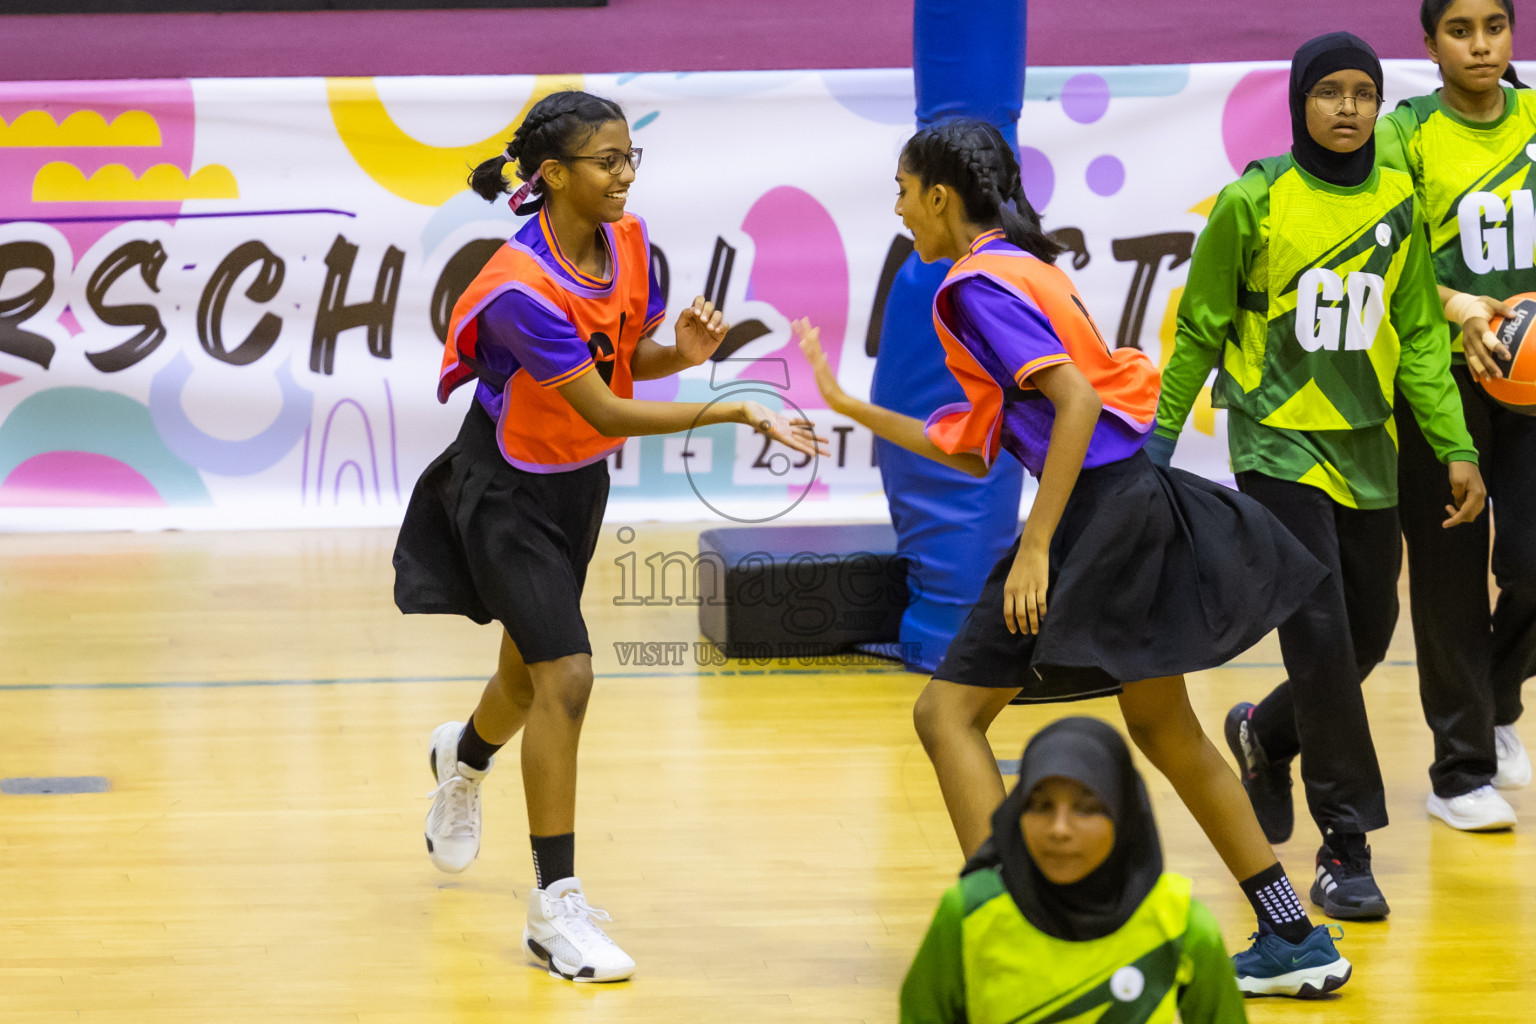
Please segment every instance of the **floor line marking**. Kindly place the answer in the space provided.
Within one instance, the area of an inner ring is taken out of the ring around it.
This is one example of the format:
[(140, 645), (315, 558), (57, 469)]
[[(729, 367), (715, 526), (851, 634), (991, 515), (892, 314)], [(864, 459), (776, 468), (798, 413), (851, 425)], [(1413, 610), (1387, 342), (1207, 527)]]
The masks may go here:
[[(388, 678), (370, 677), (347, 677), (316, 679), (218, 680), (57, 683), (0, 683), (0, 692), (135, 689), (217, 689), (259, 687), (283, 687), (429, 684), (484, 681), (487, 675), (430, 677), (420, 676)], [(907, 674), (894, 666), (884, 667), (855, 664), (817, 667), (772, 667), (729, 669), (706, 672), (601, 672), (593, 674), (595, 679), (699, 679), (783, 675), (830, 675), (893, 676)], [(1276, 662), (1233, 662), (1207, 671), (1242, 669), (1284, 670), (1284, 664)], [(1388, 667), (1416, 667), (1415, 660), (1393, 660), (1380, 663)]]

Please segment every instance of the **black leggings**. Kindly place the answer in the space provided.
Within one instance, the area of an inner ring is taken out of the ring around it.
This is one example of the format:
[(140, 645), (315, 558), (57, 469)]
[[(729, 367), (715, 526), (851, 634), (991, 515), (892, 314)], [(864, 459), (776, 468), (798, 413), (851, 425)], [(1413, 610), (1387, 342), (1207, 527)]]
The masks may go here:
[(1452, 368), (1491, 501), (1493, 521), (1492, 570), (1500, 591), (1491, 613), (1488, 592), (1490, 515), (1448, 530), (1441, 527), (1451, 497), (1447, 476), (1399, 395), (1396, 414), (1400, 446), (1400, 511), (1408, 552), (1410, 604), (1424, 716), (1434, 736), (1434, 762), (1429, 771), (1435, 793), (1443, 798), (1463, 794), (1488, 783), (1497, 768), (1492, 726), (1512, 724), (1522, 713), (1521, 685), (1536, 672), (1536, 418), (1510, 412), (1491, 400), (1461, 364)]
[(1320, 831), (1367, 832), (1387, 825), (1383, 783), (1369, 728), (1361, 682), (1385, 656), (1398, 616), (1397, 581), (1403, 556), (1396, 509), (1358, 510), (1339, 505), (1319, 488), (1250, 472), (1238, 473), (1238, 487), (1264, 505), (1331, 573), (1302, 608), (1278, 628), (1282, 655), (1289, 678), (1277, 686), (1256, 708), (1251, 719), (1260, 743), (1271, 760), (1285, 760), (1301, 754), (1301, 773), (1309, 809)]

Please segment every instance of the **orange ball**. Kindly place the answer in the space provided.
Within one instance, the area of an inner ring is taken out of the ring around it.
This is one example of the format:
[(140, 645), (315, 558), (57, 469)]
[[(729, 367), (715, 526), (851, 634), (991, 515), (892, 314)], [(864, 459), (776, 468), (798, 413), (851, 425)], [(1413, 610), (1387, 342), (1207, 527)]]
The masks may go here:
[(1489, 395), (1505, 407), (1524, 415), (1536, 415), (1536, 343), (1524, 344), (1536, 323), (1536, 291), (1514, 295), (1506, 300), (1506, 304), (1515, 310), (1515, 315), (1508, 318), (1495, 316), (1490, 322), (1490, 328), (1509, 350), (1512, 357), (1508, 363), (1498, 361), (1504, 377), (1487, 379), (1480, 382)]

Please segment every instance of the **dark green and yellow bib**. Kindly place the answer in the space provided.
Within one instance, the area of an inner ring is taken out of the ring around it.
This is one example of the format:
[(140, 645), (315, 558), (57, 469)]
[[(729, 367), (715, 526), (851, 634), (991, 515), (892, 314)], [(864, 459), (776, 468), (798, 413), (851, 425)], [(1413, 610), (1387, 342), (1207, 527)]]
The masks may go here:
[[(1437, 282), (1460, 291), (1503, 298), (1536, 289), (1536, 207), (1532, 166), (1536, 161), (1536, 93), (1506, 87), (1504, 113), (1493, 122), (1469, 122), (1442, 104), (1439, 93), (1407, 99), (1377, 124), (1378, 164), (1407, 171), (1415, 181), (1421, 216), (1426, 224)], [(1459, 327), (1453, 327), (1455, 349), (1460, 351)]]
[(1396, 503), (1396, 437), (1391, 415), (1402, 340), (1390, 312), (1412, 246), (1419, 244), (1411, 179), (1404, 173), (1378, 168), (1361, 186), (1335, 187), (1306, 173), (1287, 155), (1256, 161), (1231, 188), (1244, 193), (1259, 217), (1259, 232), (1241, 284), (1234, 343), (1224, 347), (1212, 404), (1231, 410), (1228, 427), (1234, 472), (1252, 470), (1318, 487), (1347, 507), (1382, 507)]
[(1213, 397), (1217, 405), (1239, 410), (1262, 426), (1303, 431), (1357, 429), (1379, 425), (1390, 418), (1401, 341), (1387, 312), (1414, 235), (1413, 185), (1406, 174), (1378, 169), (1363, 185), (1348, 189), (1331, 186), (1304, 173), (1288, 155), (1255, 162), (1238, 184), (1244, 188), (1265, 188), (1261, 225), (1266, 242), (1253, 258), (1239, 303), (1238, 345), (1227, 347)]
[(1165, 873), (1126, 924), (1106, 938), (1087, 941), (1066, 941), (1040, 932), (1023, 917), (995, 869), (968, 874), (961, 882), (966, 911), (962, 928), (967, 1024), (1171, 1024), (1176, 1018), (1178, 987), (1189, 982), (1194, 968), (1182, 952), (1192, 900), (1190, 879)]

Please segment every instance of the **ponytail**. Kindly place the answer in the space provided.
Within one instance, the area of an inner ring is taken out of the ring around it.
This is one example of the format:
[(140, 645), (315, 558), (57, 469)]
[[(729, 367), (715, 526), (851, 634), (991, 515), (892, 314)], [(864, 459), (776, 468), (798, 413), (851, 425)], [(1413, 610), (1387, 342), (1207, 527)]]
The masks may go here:
[(1013, 193), (999, 206), (999, 218), (1006, 237), (1011, 243), (1050, 264), (1066, 249), (1043, 232), (1039, 215), (1027, 198), (1021, 181), (1016, 181)]
[(470, 174), (468, 184), (474, 192), (489, 202), (493, 202), (501, 195), (511, 191), (503, 171), (510, 161), (505, 154), (500, 154), (477, 165)]
[[(503, 194), (512, 193), (511, 207), (520, 215), (529, 215), (541, 209), (546, 197), (539, 169), (549, 159), (564, 159), (605, 123), (626, 120), (622, 108), (613, 101), (581, 91), (568, 90), (550, 94), (533, 106), (517, 129), (504, 152), (477, 165), (469, 175), (468, 183), (473, 191), (489, 202), (494, 202)], [(508, 164), (525, 183), (513, 193), (505, 174)]]
[(1039, 216), (1025, 194), (1016, 155), (995, 126), (982, 120), (958, 118), (945, 120), (919, 130), (904, 147), (901, 158), (902, 168), (920, 179), (925, 189), (941, 183), (951, 188), (960, 196), (967, 219), (978, 225), (1001, 227), (1008, 242), (1050, 264), (1065, 250), (1043, 232)]

